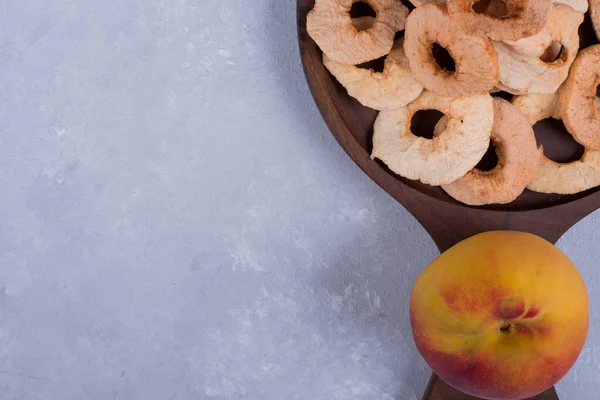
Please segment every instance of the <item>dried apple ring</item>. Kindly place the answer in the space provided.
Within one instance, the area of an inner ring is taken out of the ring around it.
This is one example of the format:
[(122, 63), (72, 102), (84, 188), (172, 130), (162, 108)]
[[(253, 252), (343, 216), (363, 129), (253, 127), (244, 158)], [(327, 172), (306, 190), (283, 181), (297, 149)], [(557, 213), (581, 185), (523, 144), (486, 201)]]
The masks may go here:
[[(448, 184), (462, 177), (478, 163), (488, 149), (493, 120), (493, 99), (489, 94), (471, 97), (457, 98), (446, 97), (425, 91), (413, 102), (407, 106), (392, 110), (383, 110), (375, 121), (372, 158), (377, 158), (384, 162), (394, 172), (411, 180), (420, 180), (424, 183), (432, 185)], [(411, 131), (411, 120), (417, 111), (431, 109), (439, 110), (448, 117), (447, 127), (441, 135), (432, 139), (427, 139), (415, 136)]]
[(453, 20), (468, 34), (484, 34), (495, 40), (515, 40), (534, 35), (542, 30), (549, 18), (552, 6), (552, 0), (479, 0), (447, 0), (448, 11)]
[(438, 122), (435, 126), (434, 129), (433, 134), (434, 138), (439, 136), (446, 130), (448, 122), (448, 117), (444, 115)]
[(327, 55), (323, 54), (323, 62), (325, 66), (332, 74), (347, 90), (349, 95), (355, 98), (362, 104), (376, 110), (392, 109), (404, 106), (417, 98), (423, 90), (423, 86), (414, 79), (403, 49), (403, 40), (399, 40), (395, 44), (385, 62), (384, 70), (380, 73), (372, 70), (344, 64), (333, 61)]
[(593, 27), (596, 33), (597, 38), (600, 40), (600, 0), (589, 0), (589, 5), (591, 18)]
[(596, 45), (587, 48), (580, 52), (571, 68), (569, 77), (561, 88), (560, 93), (560, 112), (567, 129), (579, 143), (590, 149), (600, 150), (600, 110), (597, 106), (597, 89), (600, 85), (600, 45)]
[[(471, 36), (463, 33), (459, 27), (449, 16), (447, 11), (444, 7), (429, 3), (421, 6), (414, 10), (407, 19), (404, 49), (416, 80), (420, 82), (426, 89), (443, 96), (458, 97), (481, 95), (489, 92), (498, 82), (499, 74), (496, 53), (487, 39), (481, 36)], [(452, 72), (444, 69), (437, 63), (432, 53), (434, 44), (442, 46), (449, 52), (456, 64), (456, 71)]]
[(547, 30), (542, 30), (541, 32), (533, 36), (515, 41), (504, 40), (503, 43), (510, 45), (510, 48), (520, 54), (535, 58), (539, 58), (547, 62), (556, 60), (561, 54), (563, 47), (560, 43), (554, 41), (551, 32)]
[(346, 64), (355, 65), (379, 58), (389, 53), (393, 45), (395, 33), (403, 29), (409, 11), (399, 0), (371, 0), (365, 1), (376, 13), (374, 24), (369, 30), (358, 30), (353, 24), (349, 13), (355, 0), (316, 0), (313, 10), (307, 16), (307, 29), (309, 34), (325, 54), (335, 61)]
[(411, 4), (415, 6), (416, 7), (418, 7), (424, 4), (431, 3), (437, 4), (438, 5), (445, 6), (446, 2), (446, 0), (409, 0)]
[(538, 167), (538, 174), (528, 186), (530, 190), (541, 193), (570, 194), (575, 194), (600, 186), (600, 152), (586, 149), (583, 156), (580, 160), (569, 163), (558, 163), (543, 157), (541, 162)]
[(545, 119), (552, 118), (559, 120), (561, 119), (559, 111), (559, 96), (555, 93), (550, 94), (533, 94), (518, 96), (514, 97), (511, 102), (526, 118), (532, 126), (538, 122)]
[[(588, 0), (554, 0), (555, 5), (556, 4), (563, 4), (571, 7), (575, 10), (583, 14), (587, 13), (589, 9), (589, 7)], [(595, 0), (591, 0), (592, 2)]]
[[(499, 88), (513, 94), (542, 93), (555, 93), (567, 77), (571, 66), (576, 57), (579, 47), (578, 27), (583, 21), (584, 15), (567, 6), (560, 4), (553, 6), (550, 18), (543, 30), (537, 35), (531, 38), (521, 39), (515, 47), (503, 42), (492, 42), (497, 53), (500, 70), (500, 81)], [(536, 45), (541, 37), (551, 38), (550, 42), (559, 43), (563, 46), (558, 58), (550, 62), (524, 54), (526, 48), (531, 47), (540, 49), (540, 45)]]
[[(538, 169), (536, 175), (528, 185), (528, 189), (541, 193), (574, 194), (596, 187), (600, 185), (600, 152), (586, 148), (583, 157), (579, 160), (567, 163), (558, 163), (551, 160), (542, 154), (540, 155)], [(513, 99), (513, 104), (529, 121), (533, 125), (537, 122), (550, 117), (560, 119), (558, 94), (546, 94), (544, 95), (534, 95), (518, 96)]]
[(476, 206), (491, 204), (506, 204), (515, 200), (525, 189), (535, 175), (537, 170), (539, 155), (533, 130), (527, 119), (510, 103), (497, 97), (494, 101), (494, 122), (491, 135), (491, 140), (495, 147), (498, 160), (497, 166), (489, 171), (482, 171), (474, 168), (463, 177), (448, 185), (442, 185), (442, 189), (455, 199), (466, 204)]

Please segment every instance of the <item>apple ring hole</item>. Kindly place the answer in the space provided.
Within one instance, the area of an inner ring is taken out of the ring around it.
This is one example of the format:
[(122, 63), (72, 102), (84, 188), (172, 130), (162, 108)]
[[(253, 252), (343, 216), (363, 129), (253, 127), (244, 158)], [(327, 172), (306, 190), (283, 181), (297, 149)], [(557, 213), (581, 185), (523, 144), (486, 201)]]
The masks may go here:
[(495, 146), (492, 140), (490, 140), (490, 144), (487, 151), (481, 160), (476, 166), (475, 168), (481, 171), (485, 172), (493, 170), (498, 165), (499, 161)]
[(538, 145), (542, 145), (544, 154), (549, 159), (558, 163), (567, 163), (576, 161), (581, 159), (585, 151), (585, 147), (578, 143), (567, 130), (563, 122), (560, 120), (549, 118), (537, 122), (533, 127)]
[(420, 110), (416, 112), (413, 116), (411, 120), (411, 131), (413, 135), (427, 139), (433, 139), (434, 135), (434, 130), (438, 122), (444, 117), (444, 113), (434, 109), (429, 109), (427, 110)]
[(505, 91), (499, 90), (499, 91), (491, 93), (490, 93), (492, 97), (496, 97), (501, 98), (509, 102), (514, 98), (514, 95), (510, 93)]
[(567, 61), (568, 57), (568, 51), (566, 47), (559, 42), (553, 41), (540, 57), (540, 60), (548, 64), (551, 64), (559, 62), (563, 62)]
[(369, 61), (368, 62), (357, 65), (356, 66), (357, 68), (366, 69), (370, 69), (377, 73), (381, 73), (384, 71), (385, 67), (385, 63), (388, 56), (386, 55), (384, 56), (379, 58), (375, 60)]
[(500, 0), (480, 0), (474, 2), (472, 6), (473, 11), (477, 14), (484, 14), (494, 18), (498, 18), (499, 19), (508, 17), (510, 13), (508, 7), (506, 3)]
[(433, 57), (440, 68), (445, 71), (453, 73), (456, 72), (456, 64), (454, 59), (451, 55), (448, 50), (435, 41), (432, 45), (432, 53)]
[(513, 326), (509, 323), (503, 323), (500, 327), (499, 329), (501, 333), (506, 334), (508, 334), (512, 332), (513, 330)]
[(368, 17), (372, 17), (376, 18), (377, 14), (371, 5), (364, 1), (360, 1), (353, 3), (353, 4), (350, 10), (350, 18)]
[(596, 88), (596, 94), (595, 103), (598, 111), (600, 112), (600, 83)]

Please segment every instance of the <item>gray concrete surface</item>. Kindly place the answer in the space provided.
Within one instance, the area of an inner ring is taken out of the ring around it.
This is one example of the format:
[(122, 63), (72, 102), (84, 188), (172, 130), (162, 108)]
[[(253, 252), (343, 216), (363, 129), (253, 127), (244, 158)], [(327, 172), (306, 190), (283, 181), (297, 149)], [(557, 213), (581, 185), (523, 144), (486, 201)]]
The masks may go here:
[[(437, 254), (432, 242), (412, 217), (358, 170), (333, 140), (313, 104), (302, 74), (295, 39), (295, 2), (291, 0), (9, 0), (0, 4), (0, 398), (4, 400), (213, 399), (287, 400), (417, 400), (430, 373), (413, 346), (407, 316), (408, 291), (421, 268)], [(596, 213), (570, 231), (559, 244), (580, 266), (591, 291), (592, 327), (588, 344), (576, 367), (558, 386), (565, 399), (597, 399), (600, 379), (599, 276), (597, 269), (600, 214)]]

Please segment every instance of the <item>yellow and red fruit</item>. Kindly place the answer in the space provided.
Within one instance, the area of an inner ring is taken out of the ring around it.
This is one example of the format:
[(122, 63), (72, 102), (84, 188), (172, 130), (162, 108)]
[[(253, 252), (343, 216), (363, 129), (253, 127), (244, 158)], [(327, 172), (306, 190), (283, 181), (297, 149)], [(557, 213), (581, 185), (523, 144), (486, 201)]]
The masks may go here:
[(570, 370), (582, 350), (588, 331), (588, 295), (583, 279), (569, 258), (552, 244), (534, 235), (520, 232), (498, 231), (477, 235), (458, 244), (437, 258), (424, 270), (415, 283), (411, 298), (410, 315), (413, 334), (418, 350), (437, 375), (449, 384), (468, 394), (489, 399), (523, 399), (537, 395), (552, 386)]

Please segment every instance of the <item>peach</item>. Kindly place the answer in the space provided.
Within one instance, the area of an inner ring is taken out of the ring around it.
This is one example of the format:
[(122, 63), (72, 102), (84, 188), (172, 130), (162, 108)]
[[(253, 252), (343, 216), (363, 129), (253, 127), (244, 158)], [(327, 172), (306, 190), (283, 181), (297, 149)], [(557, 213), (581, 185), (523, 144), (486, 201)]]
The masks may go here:
[(569, 258), (552, 244), (537, 236), (522, 232), (499, 231), (480, 234), (458, 244), (437, 258), (424, 270), (415, 283), (411, 297), (410, 316), (413, 334), (419, 352), (438, 376), (457, 389), (468, 394), (489, 399), (511, 400), (532, 397), (546, 390), (562, 378), (572, 367), (583, 347), (588, 331), (588, 295), (583, 279)]

